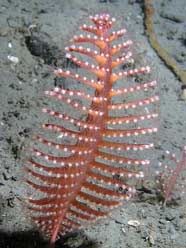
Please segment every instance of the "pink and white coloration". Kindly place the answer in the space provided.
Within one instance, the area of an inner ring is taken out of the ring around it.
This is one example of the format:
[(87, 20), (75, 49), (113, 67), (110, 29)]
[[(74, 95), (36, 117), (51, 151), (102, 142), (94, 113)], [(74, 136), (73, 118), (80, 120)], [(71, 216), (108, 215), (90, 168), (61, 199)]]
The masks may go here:
[[(82, 228), (89, 223), (109, 215), (112, 209), (121, 205), (124, 200), (128, 200), (135, 191), (134, 187), (128, 182), (144, 176), (140, 166), (149, 165), (150, 161), (146, 158), (140, 159), (138, 152), (152, 148), (153, 144), (148, 141), (141, 142), (140, 138), (157, 132), (157, 128), (149, 122), (159, 115), (151, 108), (158, 100), (158, 96), (147, 95), (156, 87), (156, 81), (145, 82), (141, 81), (137, 83), (131, 79), (142, 74), (150, 74), (150, 66), (123, 70), (120, 66), (128, 63), (132, 53), (128, 50), (132, 44), (131, 40), (116, 44), (117, 40), (125, 34), (126, 30), (114, 31), (110, 30), (115, 20), (107, 14), (102, 14), (89, 17), (94, 26), (83, 25), (79, 28), (88, 34), (76, 36), (71, 40), (77, 44), (81, 43), (85, 46), (73, 45), (66, 47), (66, 57), (78, 66), (80, 73), (61, 69), (54, 70), (54, 74), (70, 80), (75, 82), (76, 88), (67, 90), (59, 87), (44, 92), (49, 101), (57, 101), (56, 108), (62, 103), (72, 110), (71, 112), (63, 108), (56, 109), (44, 108), (43, 113), (49, 116), (52, 121), (48, 121), (42, 125), (42, 134), (35, 134), (35, 143), (31, 150), (31, 156), (26, 167), (27, 176), (26, 182), (34, 191), (35, 195), (28, 199), (28, 207), (32, 214), (32, 218), (42, 232), (54, 243), (59, 234), (64, 234), (76, 228)], [(86, 118), (77, 118), (74, 113), (82, 113)], [(90, 94), (85, 90), (90, 87)], [(146, 95), (144, 99), (144, 90)]]
[[(168, 163), (166, 164), (159, 163), (159, 168), (160, 168), (156, 173), (158, 177), (157, 184), (161, 184), (163, 192), (164, 202), (164, 204), (172, 197), (177, 193), (177, 194), (181, 193), (181, 194), (185, 193), (186, 187), (186, 145), (183, 149), (182, 153), (181, 160), (178, 160), (175, 155), (176, 154), (172, 154), (168, 151), (166, 151), (166, 153), (168, 157)], [(171, 161), (175, 163), (172, 165)]]

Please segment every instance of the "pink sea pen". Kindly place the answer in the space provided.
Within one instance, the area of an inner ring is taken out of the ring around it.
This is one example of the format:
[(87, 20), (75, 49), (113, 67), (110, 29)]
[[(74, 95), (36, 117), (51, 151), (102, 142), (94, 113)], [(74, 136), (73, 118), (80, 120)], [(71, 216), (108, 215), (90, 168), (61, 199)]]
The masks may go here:
[[(157, 181), (158, 183), (162, 183), (163, 194), (164, 200), (164, 206), (170, 198), (176, 195), (176, 192), (183, 193), (185, 193), (186, 179), (186, 174), (185, 176), (186, 168), (186, 146), (184, 146), (182, 152), (181, 160), (178, 160), (175, 155), (176, 154), (170, 154), (170, 152), (166, 150), (166, 154), (168, 155), (169, 160), (168, 164), (159, 163), (160, 170), (155, 173), (159, 176)], [(172, 160), (174, 163), (174, 168), (170, 163)]]

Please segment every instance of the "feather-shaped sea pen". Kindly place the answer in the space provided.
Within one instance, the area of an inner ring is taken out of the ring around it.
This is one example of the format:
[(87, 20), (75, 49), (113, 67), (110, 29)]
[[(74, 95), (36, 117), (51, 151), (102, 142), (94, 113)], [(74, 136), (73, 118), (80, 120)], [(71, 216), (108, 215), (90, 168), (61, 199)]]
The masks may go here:
[[(84, 71), (88, 72), (89, 78), (83, 75), (61, 69), (54, 70), (55, 75), (77, 82), (93, 90), (93, 94), (89, 94), (81, 89), (65, 89), (61, 87), (57, 87), (52, 90), (45, 91), (45, 95), (50, 99), (68, 105), (73, 111), (67, 113), (44, 107), (43, 112), (58, 120), (59, 124), (49, 122), (42, 125), (43, 135), (35, 135), (35, 143), (31, 151), (31, 156), (26, 166), (26, 183), (35, 190), (34, 195), (27, 200), (27, 207), (31, 212), (32, 218), (42, 232), (49, 237), (52, 244), (56, 241), (58, 234), (64, 234), (76, 228), (81, 228), (88, 223), (109, 215), (112, 209), (122, 204), (123, 200), (128, 200), (135, 190), (128, 183), (133, 178), (143, 177), (143, 172), (139, 170), (140, 165), (148, 165), (150, 160), (129, 157), (125, 155), (128, 150), (134, 152), (151, 148), (153, 143), (134, 143), (133, 138), (139, 136), (153, 133), (157, 131), (156, 127), (148, 126), (139, 127), (138, 123), (157, 117), (157, 113), (151, 111), (141, 114), (116, 114), (125, 111), (145, 108), (158, 100), (157, 95), (131, 101), (114, 102), (113, 98), (148, 90), (156, 86), (156, 82), (152, 81), (139, 84), (133, 87), (128, 87), (124, 85), (118, 89), (114, 87), (118, 80), (128, 79), (141, 74), (147, 74), (151, 71), (149, 66), (125, 70), (114, 70), (124, 63), (128, 63), (132, 55), (129, 49), (132, 44), (131, 40), (120, 43), (114, 43), (125, 34), (126, 30), (114, 31), (110, 30), (115, 20), (106, 13), (89, 17), (95, 26), (84, 25), (79, 28), (89, 34), (74, 36), (73, 41), (76, 45), (72, 45), (66, 48), (66, 57)], [(123, 128), (123, 124), (136, 124), (136, 128)], [(84, 113), (85, 118), (79, 118), (73, 113)], [(48, 138), (50, 133), (54, 133), (60, 142), (53, 138)], [(94, 61), (94, 64), (81, 60), (88, 58)], [(92, 44), (93, 49), (84, 44)], [(63, 155), (56, 155), (54, 150)], [(81, 100), (75, 102), (74, 97)], [(131, 138), (131, 142), (126, 141)], [(38, 148), (39, 143), (42, 148)]]

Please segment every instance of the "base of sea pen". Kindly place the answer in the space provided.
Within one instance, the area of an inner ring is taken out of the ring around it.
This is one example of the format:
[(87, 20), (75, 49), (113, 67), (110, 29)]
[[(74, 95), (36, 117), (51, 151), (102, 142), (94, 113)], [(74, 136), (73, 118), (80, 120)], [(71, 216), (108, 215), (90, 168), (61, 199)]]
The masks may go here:
[(67, 248), (75, 247), (78, 248), (94, 248), (98, 247), (98, 243), (96, 241), (92, 240), (87, 236), (85, 234), (83, 231), (79, 230), (79, 231), (69, 233), (65, 235), (60, 237), (61, 238), (57, 241), (56, 241), (55, 245), (50, 247), (51, 248), (62, 248), (60, 247)]

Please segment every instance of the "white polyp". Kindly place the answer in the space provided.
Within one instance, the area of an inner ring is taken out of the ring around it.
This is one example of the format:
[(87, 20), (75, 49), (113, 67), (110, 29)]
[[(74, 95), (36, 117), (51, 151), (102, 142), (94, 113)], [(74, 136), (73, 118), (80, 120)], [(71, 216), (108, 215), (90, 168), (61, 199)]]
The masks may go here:
[(147, 67), (145, 68), (148, 74), (151, 70), (149, 66), (145, 66)]
[(70, 53), (66, 53), (65, 57), (69, 59), (73, 57), (72, 56)]

